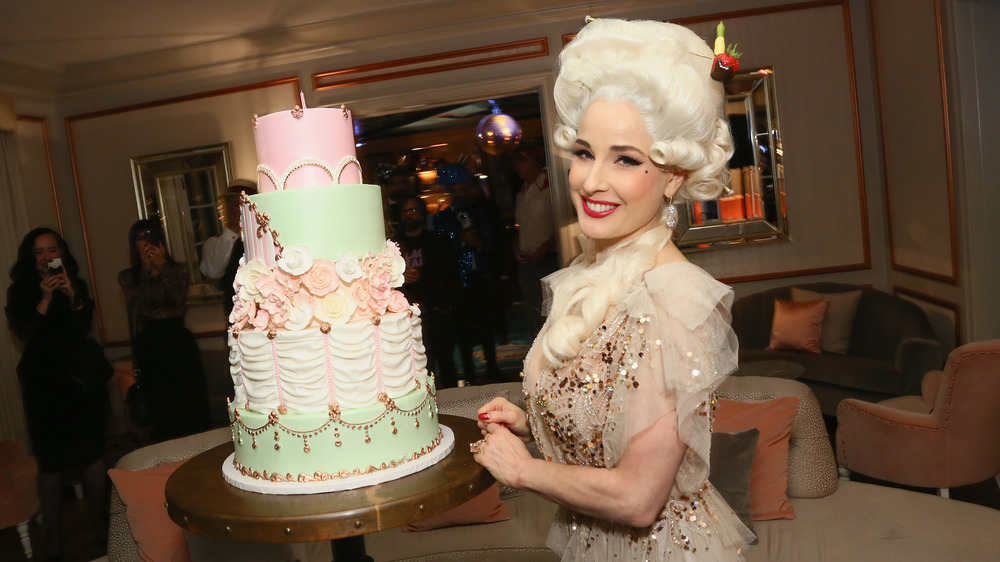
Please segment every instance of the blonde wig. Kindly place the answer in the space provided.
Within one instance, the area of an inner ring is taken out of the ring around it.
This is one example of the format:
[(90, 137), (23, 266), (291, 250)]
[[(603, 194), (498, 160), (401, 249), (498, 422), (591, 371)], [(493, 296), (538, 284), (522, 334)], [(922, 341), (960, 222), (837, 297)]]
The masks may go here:
[[(726, 166), (733, 152), (730, 130), (723, 114), (723, 87), (710, 77), (713, 53), (705, 41), (684, 27), (662, 22), (597, 19), (586, 25), (560, 55), (560, 68), (553, 93), (560, 122), (555, 131), (555, 143), (563, 149), (571, 149), (577, 137), (577, 127), (587, 107), (595, 100), (630, 102), (638, 109), (654, 142), (648, 149), (651, 160), (661, 167), (683, 171), (685, 178), (673, 199), (677, 201), (714, 199), (722, 192), (727, 175)], [(540, 345), (548, 361), (558, 363), (574, 358), (585, 339), (602, 323), (610, 307), (619, 305), (630, 290), (642, 286), (644, 275), (654, 267), (660, 251), (670, 242), (671, 231), (666, 226), (663, 212), (659, 226), (597, 254), (593, 242), (581, 236), (583, 252), (570, 267), (547, 278), (549, 319)]]

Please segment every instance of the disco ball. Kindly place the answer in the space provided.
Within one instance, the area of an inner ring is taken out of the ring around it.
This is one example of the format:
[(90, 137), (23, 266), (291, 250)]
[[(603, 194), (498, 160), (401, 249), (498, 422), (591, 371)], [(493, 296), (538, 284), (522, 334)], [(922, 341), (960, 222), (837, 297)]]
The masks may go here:
[(480, 120), (476, 128), (477, 141), (481, 148), (486, 152), (492, 155), (502, 155), (513, 151), (519, 143), (522, 137), (522, 129), (518, 122), (510, 116), (499, 112), (494, 112)]

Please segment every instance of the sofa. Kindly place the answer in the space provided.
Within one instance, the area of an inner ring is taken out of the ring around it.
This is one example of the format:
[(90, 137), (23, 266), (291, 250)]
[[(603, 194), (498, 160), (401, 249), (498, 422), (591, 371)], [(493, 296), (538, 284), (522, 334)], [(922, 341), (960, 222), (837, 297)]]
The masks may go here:
[[(986, 560), (1000, 551), (1000, 511), (924, 493), (838, 479), (833, 453), (816, 398), (807, 386), (795, 380), (748, 376), (727, 378), (717, 395), (733, 400), (762, 400), (791, 395), (800, 398), (789, 441), (787, 492), (796, 518), (753, 522), (759, 541), (745, 551), (747, 561), (814, 560)], [(443, 528), (424, 532), (405, 532), (399, 527), (365, 535), (367, 553), (377, 562), (393, 560), (420, 561), (444, 560), (509, 561), (550, 561), (558, 558), (545, 547), (545, 540), (556, 506), (534, 494), (507, 490), (502, 495), (513, 518), (494, 523)], [(329, 543), (289, 545), (255, 545), (228, 543), (187, 535), (194, 561), (224, 559), (330, 561)], [(146, 447), (124, 456), (118, 466), (137, 470), (205, 450), (228, 439), (223, 429)], [(500, 394), (516, 402), (521, 395), (519, 382), (440, 390), (438, 397), (442, 413), (472, 412), (485, 401)], [(113, 489), (108, 560), (139, 560), (120, 497)], [(239, 553), (238, 557), (220, 557), (220, 552)]]
[(789, 286), (770, 289), (740, 298), (732, 305), (733, 327), (739, 341), (740, 365), (754, 372), (751, 363), (765, 361), (784, 361), (802, 366), (798, 379), (810, 386), (816, 395), (824, 415), (835, 416), (838, 404), (844, 399), (851, 398), (875, 402), (898, 396), (919, 394), (922, 376), (929, 371), (942, 368), (947, 352), (936, 337), (927, 316), (919, 306), (900, 297), (872, 288), (840, 283), (822, 282), (793, 286), (797, 290), (803, 290), (826, 295), (846, 295), (860, 290), (860, 294), (849, 331), (849, 345), (844, 353), (815, 353), (787, 349), (775, 350), (769, 349), (775, 312), (775, 299), (793, 300), (793, 287)]

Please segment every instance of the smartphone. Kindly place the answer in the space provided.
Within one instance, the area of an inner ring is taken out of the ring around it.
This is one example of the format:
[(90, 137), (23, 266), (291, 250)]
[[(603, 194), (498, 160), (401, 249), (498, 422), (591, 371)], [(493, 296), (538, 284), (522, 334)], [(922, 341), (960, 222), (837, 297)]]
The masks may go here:
[(48, 269), (50, 274), (57, 274), (63, 272), (63, 266), (61, 258), (54, 258), (48, 261)]

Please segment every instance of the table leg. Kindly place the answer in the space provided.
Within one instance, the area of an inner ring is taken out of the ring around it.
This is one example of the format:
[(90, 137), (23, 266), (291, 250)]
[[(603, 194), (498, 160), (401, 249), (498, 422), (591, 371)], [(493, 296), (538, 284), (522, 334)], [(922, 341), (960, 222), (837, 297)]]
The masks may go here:
[(355, 536), (331, 540), (333, 559), (334, 562), (374, 562), (373, 558), (366, 555), (364, 535)]

